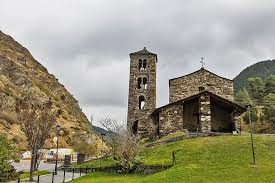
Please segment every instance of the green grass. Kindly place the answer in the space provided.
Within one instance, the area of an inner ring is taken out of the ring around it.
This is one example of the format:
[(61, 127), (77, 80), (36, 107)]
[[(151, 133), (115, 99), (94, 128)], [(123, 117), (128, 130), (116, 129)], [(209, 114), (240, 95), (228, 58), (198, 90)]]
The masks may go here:
[[(35, 171), (33, 175), (35, 176), (40, 175), (45, 175), (50, 173), (52, 173), (46, 170), (38, 170), (40, 171)], [(20, 179), (30, 178), (29, 177), (29, 172), (24, 172), (24, 173), (20, 175)]]
[(73, 183), (78, 183), (117, 182), (157, 182), (196, 182), (246, 182), (275, 182), (275, 136), (265, 136), (255, 135), (255, 152), (257, 165), (251, 165), (252, 157), (250, 139), (249, 135), (244, 136), (228, 136), (206, 137), (202, 137), (194, 139), (183, 140), (152, 148), (146, 149), (141, 153), (140, 157), (145, 164), (154, 164), (171, 163), (171, 153), (174, 149), (176, 153), (176, 164), (170, 169), (157, 173), (144, 176), (135, 174), (131, 175), (110, 174), (98, 172), (92, 173), (73, 181)]
[(88, 162), (82, 163), (83, 164), (78, 164), (74, 165), (75, 168), (79, 168), (92, 167), (106, 167), (111, 166), (115, 164), (115, 162), (112, 157), (106, 157), (108, 158), (104, 158), (100, 160), (96, 160)]
[(156, 142), (159, 142), (171, 139), (182, 136), (186, 136), (188, 135), (184, 132), (175, 132), (177, 133), (173, 133), (169, 135), (161, 137), (160, 139), (156, 140)]

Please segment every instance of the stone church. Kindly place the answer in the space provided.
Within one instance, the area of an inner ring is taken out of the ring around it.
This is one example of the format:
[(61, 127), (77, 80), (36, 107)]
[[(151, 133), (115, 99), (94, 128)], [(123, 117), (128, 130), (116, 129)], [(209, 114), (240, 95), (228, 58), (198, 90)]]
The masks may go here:
[(127, 124), (129, 129), (135, 134), (145, 137), (163, 136), (172, 133), (180, 131), (199, 132), (207, 133), (216, 132), (226, 132), (230, 133), (241, 130), (240, 115), (246, 111), (244, 107), (234, 103), (233, 88), (233, 80), (227, 79), (217, 75), (203, 68), (192, 73), (180, 77), (174, 78), (169, 80), (169, 104), (156, 109), (156, 75), (158, 59), (156, 54), (150, 52), (145, 48), (141, 50), (130, 54), (130, 68)]

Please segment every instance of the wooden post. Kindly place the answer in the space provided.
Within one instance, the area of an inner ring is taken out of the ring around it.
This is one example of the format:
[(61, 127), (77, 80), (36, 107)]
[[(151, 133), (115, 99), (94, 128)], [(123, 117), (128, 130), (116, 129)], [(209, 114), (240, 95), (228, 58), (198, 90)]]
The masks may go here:
[(55, 172), (53, 172), (52, 175), (52, 183), (54, 183), (54, 178)]
[(66, 172), (64, 167), (63, 181), (63, 183), (65, 182), (65, 177), (66, 175), (65, 174)]
[(250, 127), (250, 132), (251, 144), (252, 148), (253, 162), (254, 166), (256, 163), (255, 157), (254, 144), (253, 138), (252, 127), (251, 116), (250, 111), (250, 107), (252, 106), (248, 106), (249, 121)]
[(72, 176), (72, 180), (74, 180), (74, 167), (73, 169)]

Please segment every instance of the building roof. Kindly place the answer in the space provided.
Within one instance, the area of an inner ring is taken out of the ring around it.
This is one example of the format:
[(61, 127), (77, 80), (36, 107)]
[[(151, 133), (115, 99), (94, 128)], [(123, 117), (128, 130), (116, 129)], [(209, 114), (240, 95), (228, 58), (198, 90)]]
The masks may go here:
[(181, 76), (175, 78), (169, 79), (169, 84), (170, 82), (170, 81), (184, 77), (186, 77), (194, 74), (200, 72), (205, 71), (211, 74), (226, 80), (232, 81), (233, 83), (233, 80), (226, 78), (220, 76), (212, 72), (207, 70), (203, 67), (202, 68), (194, 72)]
[(207, 91), (204, 91), (199, 93), (183, 99), (179, 100), (175, 102), (173, 102), (158, 108), (154, 110), (154, 112), (152, 114), (159, 112), (162, 109), (170, 106), (173, 105), (180, 103), (186, 102), (199, 97), (200, 96), (204, 94), (208, 94), (215, 99), (216, 103), (222, 103), (226, 106), (230, 106), (235, 108), (237, 109), (241, 112), (245, 112), (246, 110), (246, 108), (245, 107), (234, 102), (226, 99), (215, 94), (211, 92)]
[(150, 52), (146, 49), (146, 47), (143, 48), (143, 49), (136, 52), (130, 53), (130, 57), (132, 55), (152, 55), (156, 57), (156, 61), (157, 59), (157, 54)]

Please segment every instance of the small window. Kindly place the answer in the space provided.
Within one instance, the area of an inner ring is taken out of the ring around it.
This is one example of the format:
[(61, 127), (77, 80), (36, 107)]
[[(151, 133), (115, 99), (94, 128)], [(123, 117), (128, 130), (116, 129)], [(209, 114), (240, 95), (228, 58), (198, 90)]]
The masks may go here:
[(138, 78), (138, 89), (141, 89), (142, 85), (141, 87), (142, 81), (142, 79), (140, 78)]
[(143, 81), (144, 89), (148, 89), (148, 85), (147, 78), (143, 78)]
[(140, 58), (139, 61), (139, 68), (138, 66), (139, 70), (142, 70), (143, 68), (142, 64), (143, 64), (142, 60)]
[(201, 92), (205, 91), (205, 87), (200, 86), (199, 88), (199, 92)]
[(146, 70), (147, 62), (147, 60), (145, 58), (143, 61), (143, 70)]
[(145, 100), (144, 96), (140, 96), (139, 99), (139, 108), (140, 110), (145, 108)]

